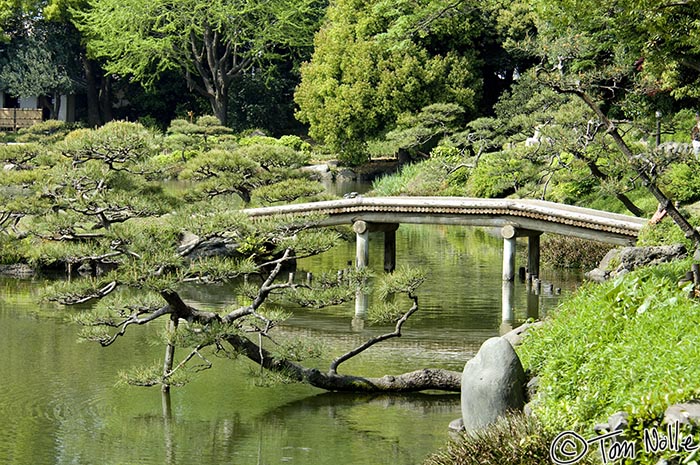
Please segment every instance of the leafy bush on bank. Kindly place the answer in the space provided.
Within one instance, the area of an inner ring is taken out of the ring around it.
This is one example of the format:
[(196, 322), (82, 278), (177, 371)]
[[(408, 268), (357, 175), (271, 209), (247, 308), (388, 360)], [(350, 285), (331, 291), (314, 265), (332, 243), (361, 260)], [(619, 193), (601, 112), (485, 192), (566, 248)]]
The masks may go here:
[[(693, 250), (692, 242), (686, 237), (683, 232), (670, 217), (666, 216), (659, 222), (655, 224), (650, 223), (644, 226), (641, 231), (638, 238), (637, 244), (641, 246), (669, 245), (681, 243), (685, 245), (688, 250)], [(685, 211), (682, 211), (690, 223), (695, 227), (700, 227), (700, 218), (697, 216)]]
[(623, 410), (631, 414), (631, 424), (649, 426), (659, 419), (670, 404), (698, 397), (700, 393), (700, 367), (697, 363), (700, 352), (700, 302), (689, 298), (687, 288), (679, 288), (678, 281), (691, 266), (688, 260), (638, 270), (601, 285), (586, 285), (563, 304), (544, 326), (528, 337), (518, 351), (525, 367), (540, 376), (539, 392), (532, 404), (535, 413), (549, 430), (574, 429), (591, 433), (594, 424), (604, 422), (614, 412)]
[[(473, 465), (492, 464), (507, 465), (511, 464), (526, 465), (536, 465), (551, 463), (549, 453), (550, 445), (555, 435), (545, 429), (541, 423), (534, 417), (517, 414), (505, 416), (492, 425), (482, 430), (468, 433), (462, 433), (458, 439), (450, 442), (445, 449), (434, 454), (425, 461), (424, 465)], [(582, 464), (591, 463), (585, 459)]]
[(700, 167), (700, 162), (694, 160), (683, 163), (672, 164), (662, 176), (662, 183), (665, 187), (668, 193), (673, 199), (682, 203), (688, 203), (700, 200), (700, 178), (697, 174)]
[(541, 258), (543, 262), (550, 266), (562, 268), (576, 268), (586, 270), (594, 269), (609, 250), (615, 246), (600, 242), (587, 240), (568, 236), (546, 234), (542, 237), (541, 252)]

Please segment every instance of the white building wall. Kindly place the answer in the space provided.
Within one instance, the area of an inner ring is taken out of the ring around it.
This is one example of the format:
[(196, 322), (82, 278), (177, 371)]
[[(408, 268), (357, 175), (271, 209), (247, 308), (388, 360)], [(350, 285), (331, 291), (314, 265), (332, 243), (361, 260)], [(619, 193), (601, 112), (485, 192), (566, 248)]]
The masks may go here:
[(59, 112), (59, 119), (66, 122), (73, 123), (76, 121), (76, 95), (62, 95), (61, 98), (61, 104)]
[(19, 108), (36, 109), (38, 106), (38, 98), (36, 97), (20, 97), (19, 100)]

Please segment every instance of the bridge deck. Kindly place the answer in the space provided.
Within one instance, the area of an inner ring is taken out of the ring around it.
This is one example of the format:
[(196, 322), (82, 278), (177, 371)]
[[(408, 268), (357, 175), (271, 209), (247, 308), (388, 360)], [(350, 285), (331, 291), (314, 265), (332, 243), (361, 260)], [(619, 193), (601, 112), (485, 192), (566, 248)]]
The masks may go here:
[(631, 216), (544, 201), (528, 199), (492, 199), (449, 197), (367, 197), (359, 196), (355, 198), (258, 208), (244, 210), (250, 217), (263, 217), (275, 215), (322, 215), (319, 226), (351, 224), (360, 219), (369, 223), (392, 223), (447, 224), (481, 226), (498, 226), (513, 225), (517, 230), (554, 233), (619, 244), (633, 243), (647, 220)]

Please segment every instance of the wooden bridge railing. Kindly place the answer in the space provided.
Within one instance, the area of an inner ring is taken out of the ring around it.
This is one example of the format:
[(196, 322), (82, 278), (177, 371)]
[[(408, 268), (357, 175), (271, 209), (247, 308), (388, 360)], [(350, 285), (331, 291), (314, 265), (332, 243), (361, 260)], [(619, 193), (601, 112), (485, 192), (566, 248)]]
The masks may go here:
[(539, 264), (540, 234), (552, 233), (615, 244), (627, 245), (635, 242), (639, 232), (646, 223), (645, 219), (591, 209), (531, 199), (487, 199), (452, 197), (359, 197), (328, 201), (257, 208), (244, 210), (251, 218), (261, 218), (277, 215), (322, 216), (315, 225), (326, 226), (345, 224), (353, 226), (357, 241), (356, 264), (359, 269), (366, 266), (369, 259), (368, 232), (384, 232), (385, 252), (385, 270), (392, 271), (395, 265), (395, 233), (400, 224), (442, 224), (474, 226), (499, 227), (504, 240), (503, 275), (505, 281), (512, 281), (515, 275), (516, 237), (528, 237), (528, 268), (534, 276), (539, 275)]
[(31, 109), (9, 108), (0, 108), (0, 129), (8, 129), (15, 131), (22, 128), (26, 128), (43, 121), (42, 109)]

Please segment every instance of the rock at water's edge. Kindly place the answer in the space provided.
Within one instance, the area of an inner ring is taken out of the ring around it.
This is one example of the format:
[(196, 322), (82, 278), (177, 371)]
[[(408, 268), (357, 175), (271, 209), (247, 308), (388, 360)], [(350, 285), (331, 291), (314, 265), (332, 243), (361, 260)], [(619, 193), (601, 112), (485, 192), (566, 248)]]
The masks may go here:
[(684, 245), (680, 244), (665, 246), (627, 247), (613, 249), (608, 252), (595, 269), (586, 273), (586, 277), (593, 281), (601, 282), (605, 280), (628, 272), (640, 267), (669, 262), (678, 259), (684, 259), (687, 255), (687, 251)]
[(522, 411), (525, 404), (525, 396), (524, 387), (527, 379), (521, 363), (511, 344), (505, 339), (501, 337), (494, 337), (484, 342), (476, 356), (465, 365), (462, 377), (461, 399), (462, 417), (466, 431), (482, 428), (492, 423), (498, 418), (510, 411)]

